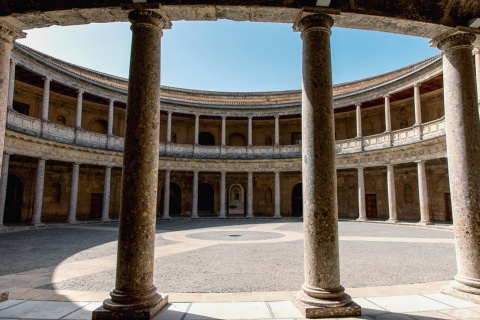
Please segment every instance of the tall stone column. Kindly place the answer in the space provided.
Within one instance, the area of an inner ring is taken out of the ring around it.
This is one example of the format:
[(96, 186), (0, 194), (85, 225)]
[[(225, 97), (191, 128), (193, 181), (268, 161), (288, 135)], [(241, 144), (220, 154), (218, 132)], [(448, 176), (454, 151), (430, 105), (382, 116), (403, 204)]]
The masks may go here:
[(280, 173), (279, 171), (275, 171), (274, 184), (274, 218), (281, 218), (280, 203), (281, 203), (280, 200)]
[(358, 177), (358, 192), (359, 212), (359, 216), (356, 221), (367, 221), (366, 210), (365, 190), (364, 177), (364, 168), (360, 167), (358, 169), (357, 167)]
[(430, 221), (429, 205), (428, 192), (427, 181), (425, 165), (425, 160), (419, 160), (414, 162), (417, 162), (418, 180), (419, 195), (420, 209), (420, 214), (421, 218), (419, 224), (428, 225), (432, 224), (431, 219)]
[(246, 217), (249, 218), (254, 218), (253, 211), (253, 172), (248, 172), (247, 187), (247, 212)]
[(446, 291), (451, 294), (480, 303), (480, 160), (480, 150), (479, 146), (480, 136), (480, 127), (478, 105), (475, 86), (475, 76), (471, 61), (472, 43), (476, 36), (468, 33), (458, 33), (460, 34), (449, 35), (440, 40), (436, 44), (439, 49), (443, 51), (443, 72), (446, 140), (450, 190), (451, 194), (457, 266), (457, 274), (453, 283)]
[(170, 169), (165, 171), (164, 192), (164, 205), (162, 218), (165, 219), (171, 219), (170, 214), (169, 216), (170, 198), (170, 179), (171, 173)]
[(275, 117), (275, 137), (274, 144), (275, 146), (279, 146), (280, 135), (279, 130), (279, 117), (277, 114)]
[(252, 144), (253, 136), (252, 138), (253, 132), (252, 126), (253, 127), (252, 121), (252, 117), (250, 115), (248, 118), (248, 146), (252, 146)]
[(391, 113), (390, 102), (390, 98), (391, 96), (387, 94), (387, 95), (384, 96), (385, 104), (385, 131), (387, 132), (391, 132)]
[(75, 126), (80, 129), (82, 125), (82, 113), (83, 99), (83, 95), (84, 91), (80, 90), (77, 91), (77, 96), (76, 115), (76, 122)]
[(194, 219), (199, 218), (198, 211), (198, 176), (199, 172), (198, 171), (194, 171), (193, 174), (193, 183), (192, 202), (192, 209), (191, 218)]
[(44, 87), (42, 100), (42, 104), (41, 119), (44, 121), (49, 121), (49, 105), (50, 91), (50, 87), (51, 79), (45, 76), (44, 81)]
[(226, 218), (226, 173), (225, 171), (221, 171), (220, 188), (220, 211), (219, 218)]
[(475, 66), (476, 80), (477, 102), (480, 107), (480, 49), (476, 48), (474, 51)]
[(167, 115), (167, 135), (166, 140), (167, 144), (169, 144), (171, 143), (172, 125), (172, 112), (168, 112)]
[(387, 184), (388, 200), (389, 214), (389, 218), (386, 222), (393, 223), (397, 223), (398, 221), (397, 217), (396, 198), (395, 180), (394, 173), (394, 168), (392, 164), (388, 164), (387, 167)]
[(200, 115), (196, 114), (198, 115), (195, 115), (195, 122), (194, 133), (195, 135), (194, 140), (194, 144), (197, 145), (199, 144), (199, 121)]
[(4, 219), (5, 204), (6, 198), (7, 188), (8, 178), (9, 162), (10, 154), (6, 153), (4, 153), (3, 158), (3, 164), (0, 181), (0, 230), (6, 229), (5, 228), (3, 223)]
[(418, 83), (414, 85), (414, 99), (415, 119), (415, 125), (417, 125), (417, 126), (422, 124), (421, 104), (420, 92), (420, 88), (421, 84)]
[[(13, 40), (17, 38), (24, 37), (24, 33), (12, 26), (4, 22), (0, 22), (0, 154), (3, 154), (4, 148), (7, 113), (7, 109), (10, 81), (10, 63), (12, 44)], [(0, 172), (1, 169), (3, 157), (0, 157)]]
[(7, 108), (9, 109), (13, 109), (14, 92), (15, 82), (15, 75), (16, 63), (12, 60), (10, 61), (9, 80), (8, 97), (7, 104)]
[(43, 202), (44, 189), (45, 169), (46, 159), (40, 159), (38, 160), (35, 186), (34, 197), (33, 208), (32, 221), (32, 225), (38, 226), (42, 226), (46, 225), (41, 221), (42, 208)]
[(330, 16), (322, 14), (312, 14), (301, 19), (296, 27), (300, 31), (303, 42), (302, 63), (302, 77), (303, 81), (302, 100), (302, 173), (304, 232), (304, 257), (305, 281), (300, 290), (295, 296), (294, 302), (305, 317), (332, 317), (360, 315), (360, 307), (353, 304), (349, 295), (345, 294), (340, 282), (336, 180), (334, 124), (332, 82), (330, 50), (330, 37), (333, 20)]
[(222, 119), (221, 128), (221, 146), (226, 146), (226, 116), (222, 116), (221, 119)]
[(108, 115), (108, 123), (107, 134), (108, 136), (112, 136), (113, 135), (113, 131), (114, 113), (114, 102), (116, 102), (112, 99), (109, 100)]
[(93, 314), (93, 319), (151, 319), (169, 300), (160, 295), (153, 283), (156, 214), (157, 208), (158, 166), (160, 115), (160, 41), (166, 21), (160, 14), (154, 11), (138, 9), (130, 12), (128, 16), (131, 23), (132, 39), (127, 106), (125, 140), (122, 177), (122, 206), (119, 224), (119, 233), (115, 289), (111, 293), (111, 299), (104, 300), (103, 309), (97, 309)]
[(362, 103), (357, 103), (356, 106), (356, 124), (357, 138), (361, 138), (362, 136), (362, 124), (361, 107)]
[(104, 185), (103, 200), (101, 222), (106, 222), (110, 221), (109, 214), (110, 195), (111, 183), (111, 171), (112, 167), (110, 166), (106, 166), (105, 169)]
[(68, 222), (71, 223), (77, 223), (76, 215), (77, 207), (78, 190), (79, 174), (79, 165), (78, 163), (74, 163), (72, 169), (71, 187), (70, 192), (70, 200), (69, 205)]

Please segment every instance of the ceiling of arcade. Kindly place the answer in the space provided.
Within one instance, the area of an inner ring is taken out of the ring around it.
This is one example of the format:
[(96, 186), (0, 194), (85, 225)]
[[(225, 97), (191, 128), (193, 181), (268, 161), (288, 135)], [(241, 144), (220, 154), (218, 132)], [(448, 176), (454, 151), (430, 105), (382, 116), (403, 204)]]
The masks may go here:
[(411, 35), (429, 38), (434, 38), (454, 27), (467, 28), (469, 19), (480, 18), (480, 1), (474, 0), (331, 0), (328, 8), (316, 7), (317, 0), (249, 0), (245, 1), (231, 0), (167, 0), (163, 1), (143, 0), (73, 0), (53, 1), (1, 0), (0, 5), (0, 15), (1, 19), (23, 30), (54, 25), (72, 25), (101, 22), (127, 21), (127, 10), (122, 10), (122, 6), (135, 4), (158, 7), (161, 2), (161, 10), (171, 21), (186, 20), (208, 20), (227, 19), (241, 21), (273, 22), (294, 23), (303, 10), (308, 11), (322, 10), (327, 13), (331, 13), (335, 20), (335, 25), (339, 27), (374, 30)]

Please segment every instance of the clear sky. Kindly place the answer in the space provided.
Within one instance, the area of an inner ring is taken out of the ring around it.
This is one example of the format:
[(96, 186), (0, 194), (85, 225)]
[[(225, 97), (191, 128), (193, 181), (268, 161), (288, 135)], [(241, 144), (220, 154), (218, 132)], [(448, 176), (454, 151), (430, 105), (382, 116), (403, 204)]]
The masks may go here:
[[(162, 39), (162, 85), (194, 89), (218, 91), (271, 91), (297, 89), (301, 88), (301, 44), (300, 34), (292, 31), (292, 25), (288, 24), (237, 22), (221, 20), (213, 22), (174, 22), (171, 30), (165, 30)], [(127, 78), (128, 74), (131, 39), (130, 23), (110, 23), (68, 27), (52, 27), (27, 31), (27, 38), (18, 41), (39, 51), (72, 63), (103, 72)], [(372, 76), (400, 68), (438, 54), (439, 50), (429, 47), (427, 39), (378, 32), (333, 28), (331, 37), (332, 55), (333, 83), (340, 83)]]

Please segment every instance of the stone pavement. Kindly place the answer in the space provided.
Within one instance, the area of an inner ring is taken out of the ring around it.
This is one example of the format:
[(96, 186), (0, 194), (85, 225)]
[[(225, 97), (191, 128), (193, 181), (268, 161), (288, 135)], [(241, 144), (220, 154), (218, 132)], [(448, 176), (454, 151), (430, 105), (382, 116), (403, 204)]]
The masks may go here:
[[(160, 291), (168, 293), (170, 304), (155, 318), (160, 319), (301, 319), (301, 315), (290, 301), (293, 292), (299, 289), (303, 279), (303, 241), (301, 220), (210, 220), (196, 220), (157, 221), (157, 231), (155, 255), (156, 269), (155, 282)], [(440, 288), (448, 283), (455, 273), (455, 261), (451, 228), (442, 226), (424, 227), (372, 223), (340, 222), (342, 282), (356, 303), (363, 306), (363, 319), (480, 319), (480, 306), (438, 293)], [(0, 319), (89, 319), (93, 309), (99, 306), (113, 288), (115, 271), (117, 223), (80, 225), (53, 225), (40, 229), (0, 233), (0, 256), (8, 258), (0, 266), (0, 291), (10, 291), (10, 299), (0, 303)]]

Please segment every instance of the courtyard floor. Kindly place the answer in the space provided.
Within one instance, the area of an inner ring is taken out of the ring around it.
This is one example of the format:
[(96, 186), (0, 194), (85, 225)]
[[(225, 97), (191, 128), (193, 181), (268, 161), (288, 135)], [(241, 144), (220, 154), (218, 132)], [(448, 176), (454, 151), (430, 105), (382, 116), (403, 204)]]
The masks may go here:
[[(157, 232), (155, 248), (155, 284), (161, 293), (169, 296), (169, 304), (155, 319), (299, 319), (303, 318), (290, 301), (293, 292), (299, 290), (303, 280), (303, 226), (301, 220), (243, 219), (201, 219), (197, 220), (157, 220)], [(343, 221), (339, 223), (341, 274), (342, 284), (357, 304), (362, 305), (362, 319), (480, 319), (480, 306), (441, 294), (439, 289), (450, 282), (456, 272), (452, 229), (444, 226), (420, 227), (405, 224), (363, 223)], [(118, 224), (114, 222), (101, 224), (47, 224), (47, 228), (29, 229), (18, 227), (6, 232), (0, 232), (0, 255), (2, 259), (0, 266), (0, 292), (9, 292), (9, 300), (0, 303), (0, 319), (90, 319), (92, 310), (99, 307), (114, 286)]]

